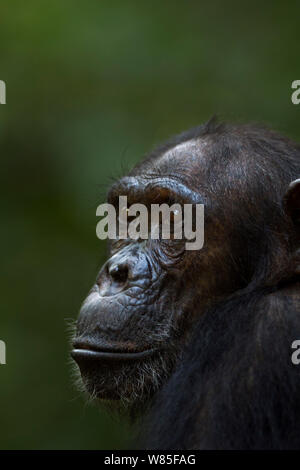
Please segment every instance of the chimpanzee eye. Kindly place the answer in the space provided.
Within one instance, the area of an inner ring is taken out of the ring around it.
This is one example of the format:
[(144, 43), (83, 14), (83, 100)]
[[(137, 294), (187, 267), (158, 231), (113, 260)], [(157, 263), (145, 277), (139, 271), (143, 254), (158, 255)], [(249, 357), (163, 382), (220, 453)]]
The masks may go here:
[(132, 216), (128, 214), (129, 210), (128, 206), (126, 209), (126, 207), (122, 209), (118, 216), (118, 218), (119, 222), (124, 223), (127, 219), (127, 224), (128, 224), (134, 220), (135, 220), (136, 216)]
[[(141, 412), (147, 411), (145, 444), (147, 449), (208, 449), (300, 449), (300, 418), (299, 413), (300, 363), (300, 148), (297, 144), (260, 126), (220, 124), (212, 121), (175, 138), (176, 146), (161, 147), (115, 186), (111, 196), (116, 211), (120, 204), (115, 236), (119, 239), (109, 241), (110, 257), (98, 274), (94, 285), (80, 312), (72, 355), (80, 368), (84, 384), (91, 396), (116, 405), (118, 411), (125, 407), (127, 415), (139, 417)], [(142, 217), (134, 213), (134, 201), (144, 202)], [(204, 205), (195, 201), (205, 201), (206, 213), (204, 238)], [(168, 463), (161, 454), (158, 463)], [(121, 202), (119, 194), (128, 194)]]

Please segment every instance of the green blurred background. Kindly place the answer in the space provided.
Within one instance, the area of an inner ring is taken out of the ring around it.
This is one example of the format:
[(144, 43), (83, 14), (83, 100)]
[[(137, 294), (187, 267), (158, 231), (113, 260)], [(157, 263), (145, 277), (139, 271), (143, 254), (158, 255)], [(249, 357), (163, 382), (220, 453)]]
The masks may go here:
[(296, 1), (285, 2), (183, 1), (154, 1), (150, 2), (93, 0), (80, 1), (70, 0), (13, 0), (0, 3), (0, 78), (7, 84), (7, 105), (0, 105), (1, 193), (1, 297), (0, 338), (7, 343), (7, 365), (0, 366), (0, 449), (100, 449), (126, 448), (131, 437), (129, 429), (94, 406), (87, 405), (73, 385), (70, 372), (67, 321), (75, 317), (105, 257), (105, 243), (97, 240), (95, 233), (96, 222), (95, 209), (103, 198), (112, 177), (119, 176), (155, 144), (173, 134), (203, 122), (217, 112), (225, 119), (264, 122), (300, 141), (300, 107), (291, 104), (291, 81), (300, 78), (299, 44), (300, 4)]

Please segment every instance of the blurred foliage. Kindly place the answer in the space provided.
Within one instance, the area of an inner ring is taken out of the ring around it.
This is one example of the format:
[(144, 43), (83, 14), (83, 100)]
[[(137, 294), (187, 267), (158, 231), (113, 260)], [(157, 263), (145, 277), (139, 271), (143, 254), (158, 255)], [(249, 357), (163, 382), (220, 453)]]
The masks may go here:
[(111, 178), (119, 176), (136, 162), (156, 143), (172, 134), (203, 122), (216, 112), (226, 119), (265, 122), (296, 139), (300, 137), (299, 120), (300, 108), (291, 104), (291, 81), (300, 78), (299, 47), (299, 2), (177, 1), (153, 2), (92, 0), (82, 1), (60, 0), (14, 0), (1, 3), (0, 26), (0, 78), (7, 83), (7, 105), (0, 105), (1, 191), (1, 299), (0, 338), (7, 342), (7, 366), (0, 366), (0, 449), (54, 449), (123, 448), (129, 445), (130, 433), (127, 427), (106, 415), (103, 410), (87, 405), (71, 383), (67, 321), (74, 318), (105, 257), (105, 244), (95, 237), (95, 208), (103, 200)]

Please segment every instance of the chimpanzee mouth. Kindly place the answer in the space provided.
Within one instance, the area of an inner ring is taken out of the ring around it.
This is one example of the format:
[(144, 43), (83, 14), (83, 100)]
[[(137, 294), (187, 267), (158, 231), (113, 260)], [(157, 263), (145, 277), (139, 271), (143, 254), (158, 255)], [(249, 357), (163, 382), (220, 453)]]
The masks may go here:
[(128, 352), (128, 350), (123, 350), (111, 348), (96, 349), (85, 343), (81, 345), (80, 343), (74, 342), (74, 348), (71, 352), (71, 356), (76, 362), (87, 361), (85, 360), (94, 361), (100, 360), (115, 361), (134, 361), (143, 359), (148, 356), (152, 355), (157, 351), (154, 349), (149, 349), (141, 351), (136, 351)]

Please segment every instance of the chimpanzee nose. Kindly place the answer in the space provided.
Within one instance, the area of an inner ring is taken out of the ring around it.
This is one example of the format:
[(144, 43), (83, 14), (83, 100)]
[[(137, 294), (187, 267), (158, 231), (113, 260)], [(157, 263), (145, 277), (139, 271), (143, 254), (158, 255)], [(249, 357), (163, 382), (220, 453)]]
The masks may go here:
[(129, 273), (129, 271), (128, 264), (124, 262), (119, 262), (121, 263), (112, 263), (112, 264), (108, 266), (108, 272), (112, 279), (114, 281), (118, 283), (123, 283), (123, 284), (127, 281)]
[(149, 263), (146, 257), (146, 251), (139, 246), (134, 246), (130, 245), (125, 247), (121, 250), (113, 255), (105, 264), (100, 271), (95, 282), (98, 286), (98, 293), (103, 297), (119, 294), (132, 287), (142, 286), (144, 287), (152, 282), (152, 272), (149, 267)]

